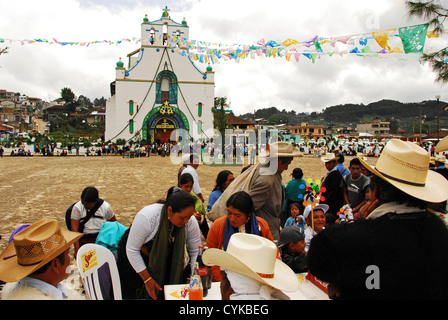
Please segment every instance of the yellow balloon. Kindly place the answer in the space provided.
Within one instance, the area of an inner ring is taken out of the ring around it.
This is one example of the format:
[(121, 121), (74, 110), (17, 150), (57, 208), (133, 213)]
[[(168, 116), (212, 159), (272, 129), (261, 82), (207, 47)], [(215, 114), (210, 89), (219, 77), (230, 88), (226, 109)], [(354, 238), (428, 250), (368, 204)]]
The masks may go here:
[(319, 179), (315, 181), (315, 183), (316, 185), (320, 185), (321, 181)]
[(312, 178), (308, 178), (307, 181), (308, 184), (311, 184), (313, 182)]

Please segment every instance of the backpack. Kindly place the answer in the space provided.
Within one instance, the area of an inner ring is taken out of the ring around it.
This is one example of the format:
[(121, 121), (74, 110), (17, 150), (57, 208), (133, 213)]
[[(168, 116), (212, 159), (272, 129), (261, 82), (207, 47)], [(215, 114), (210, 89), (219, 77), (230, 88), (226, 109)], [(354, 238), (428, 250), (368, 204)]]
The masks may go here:
[[(92, 209), (87, 211), (87, 215), (79, 220), (79, 227), (78, 232), (83, 233), (84, 227), (85, 224), (93, 217), (97, 210), (101, 207), (104, 202), (104, 200), (99, 198), (95, 205)], [(74, 202), (66, 211), (65, 217), (66, 225), (68, 230), (72, 231), (71, 226), (71, 214), (73, 207), (77, 202)]]

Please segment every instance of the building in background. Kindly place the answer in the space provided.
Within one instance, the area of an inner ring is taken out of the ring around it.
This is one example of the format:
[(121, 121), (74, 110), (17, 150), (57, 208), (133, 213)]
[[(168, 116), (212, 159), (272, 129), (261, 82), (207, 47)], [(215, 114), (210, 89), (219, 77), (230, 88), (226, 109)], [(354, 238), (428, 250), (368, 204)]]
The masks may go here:
[[(169, 142), (171, 134), (175, 129), (185, 129), (193, 139), (206, 141), (213, 136), (213, 117), (211, 109), (214, 105), (214, 72), (210, 66), (203, 70), (194, 64), (188, 54), (188, 48), (175, 47), (176, 40), (189, 40), (189, 27), (184, 19), (181, 24), (174, 21), (169, 17), (169, 10), (166, 6), (160, 19), (150, 22), (146, 15), (141, 25), (141, 47), (127, 55), (126, 61), (120, 60), (116, 66), (116, 79), (111, 84), (111, 96), (106, 105), (106, 113), (105, 140), (114, 142), (118, 139), (135, 140), (163, 143)], [(177, 134), (174, 138), (178, 142), (184, 138)]]

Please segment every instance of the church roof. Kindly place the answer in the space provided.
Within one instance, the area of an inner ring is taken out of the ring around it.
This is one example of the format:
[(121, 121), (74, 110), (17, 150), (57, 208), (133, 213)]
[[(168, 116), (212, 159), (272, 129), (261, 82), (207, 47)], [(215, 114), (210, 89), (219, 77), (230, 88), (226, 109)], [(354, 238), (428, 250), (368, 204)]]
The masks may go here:
[(228, 124), (235, 125), (255, 125), (255, 122), (241, 118), (236, 116), (232, 113), (228, 113), (227, 116), (227, 120)]

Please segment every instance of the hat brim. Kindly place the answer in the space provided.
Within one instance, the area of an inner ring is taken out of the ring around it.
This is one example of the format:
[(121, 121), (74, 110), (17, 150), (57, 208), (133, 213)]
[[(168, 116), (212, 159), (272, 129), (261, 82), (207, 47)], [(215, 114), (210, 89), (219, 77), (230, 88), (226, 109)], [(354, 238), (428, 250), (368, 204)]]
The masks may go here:
[(448, 135), (438, 142), (435, 148), (435, 152), (438, 153), (443, 151), (447, 151), (448, 149)]
[(15, 282), (20, 280), (37, 270), (43, 266), (47, 263), (55, 258), (68, 249), (71, 245), (84, 235), (82, 233), (74, 232), (68, 230), (62, 229), (61, 231), (66, 241), (66, 244), (57, 249), (53, 252), (47, 257), (40, 262), (36, 264), (27, 266), (21, 265), (17, 262), (16, 250), (13, 241), (10, 243), (8, 245), (0, 255), (0, 280), (7, 282)]
[(331, 161), (335, 161), (339, 159), (339, 157), (327, 158), (321, 157), (321, 159), (320, 157), (321, 161), (326, 163), (327, 162)]
[(285, 157), (303, 157), (303, 155), (299, 150), (295, 149), (294, 149), (292, 153), (275, 153), (271, 155), (269, 152), (267, 156), (268, 158)]
[(202, 259), (206, 265), (216, 265), (239, 274), (264, 283), (281, 291), (292, 292), (298, 290), (298, 279), (292, 269), (280, 260), (276, 259), (274, 273), (274, 278), (264, 278), (260, 276), (248, 266), (232, 255), (222, 250), (214, 248), (211, 248), (204, 251)]
[(375, 166), (372, 166), (362, 159), (360, 157), (359, 159), (364, 167), (375, 175), (386, 181), (400, 190), (418, 199), (433, 203), (440, 203), (446, 201), (448, 198), (448, 181), (445, 177), (438, 173), (432, 170), (429, 170), (429, 165), (425, 185), (423, 186), (414, 186), (409, 184), (396, 181), (385, 176), (378, 171)]

